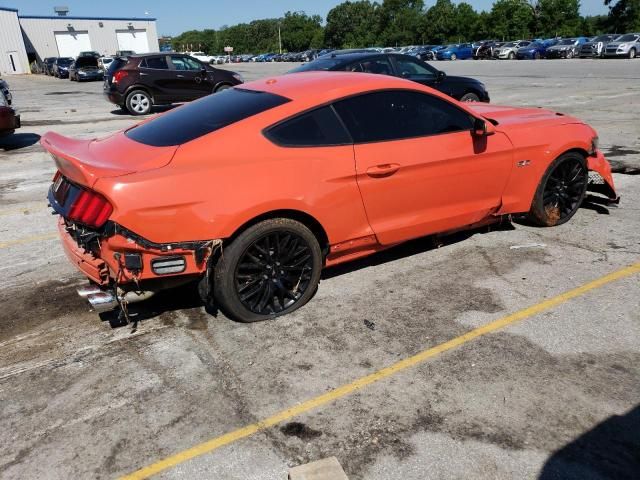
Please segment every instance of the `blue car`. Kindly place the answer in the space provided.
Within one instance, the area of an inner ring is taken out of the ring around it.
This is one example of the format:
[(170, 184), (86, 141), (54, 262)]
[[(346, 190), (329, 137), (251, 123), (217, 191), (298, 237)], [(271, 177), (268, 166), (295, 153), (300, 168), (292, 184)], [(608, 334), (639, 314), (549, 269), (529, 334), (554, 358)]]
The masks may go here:
[(516, 53), (516, 57), (518, 60), (527, 59), (540, 59), (546, 57), (547, 49), (551, 46), (550, 42), (543, 41), (535, 41), (523, 47), (518, 48)]
[(439, 60), (447, 60), (468, 59), (473, 57), (473, 49), (471, 43), (467, 43), (463, 44), (454, 44), (448, 45), (441, 49), (436, 52), (436, 58)]

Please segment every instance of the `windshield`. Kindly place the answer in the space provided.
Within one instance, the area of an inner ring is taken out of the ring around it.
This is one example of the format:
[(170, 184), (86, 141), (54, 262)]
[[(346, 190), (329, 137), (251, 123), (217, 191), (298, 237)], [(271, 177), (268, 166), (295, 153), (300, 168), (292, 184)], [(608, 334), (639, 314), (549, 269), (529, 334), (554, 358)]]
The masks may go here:
[(601, 35), (603, 36), (599, 36), (593, 39), (592, 42), (599, 42), (606, 41), (610, 40), (611, 37), (608, 35)]
[(57, 63), (59, 65), (66, 66), (70, 65), (73, 61), (73, 59), (71, 58), (58, 58)]
[(455, 44), (450, 44), (443, 48), (448, 49), (452, 49), (457, 48), (457, 45)]
[(557, 43), (559, 44), (556, 45), (571, 45), (575, 43), (575, 40), (573, 39), (564, 39)]
[(503, 45), (505, 47), (514, 47), (516, 46), (514, 42), (509, 42)]
[(625, 35), (624, 35), (617, 39), (618, 42), (626, 42), (635, 41), (638, 37), (637, 35), (629, 34)]
[(337, 57), (322, 57), (313, 61), (302, 65), (289, 71), (289, 73), (292, 73), (308, 71), (327, 71), (341, 64), (343, 62)]
[(528, 49), (541, 48), (543, 47), (541, 43), (535, 42), (532, 43), (523, 47), (524, 48)]
[(193, 52), (192, 55), (204, 56), (205, 55), (204, 52)]

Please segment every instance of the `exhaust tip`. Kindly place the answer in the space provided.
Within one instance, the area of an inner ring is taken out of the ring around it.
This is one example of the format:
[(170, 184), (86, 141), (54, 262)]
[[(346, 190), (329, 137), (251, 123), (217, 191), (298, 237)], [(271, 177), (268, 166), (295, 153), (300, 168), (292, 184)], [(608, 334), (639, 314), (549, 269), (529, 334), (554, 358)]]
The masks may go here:
[(79, 296), (83, 298), (87, 298), (90, 295), (96, 294), (101, 292), (102, 290), (96, 285), (87, 285), (77, 289), (77, 292)]
[(118, 301), (112, 293), (104, 291), (99, 291), (96, 293), (90, 294), (86, 297), (88, 301), (91, 306), (96, 312), (100, 313), (113, 310), (118, 306)]

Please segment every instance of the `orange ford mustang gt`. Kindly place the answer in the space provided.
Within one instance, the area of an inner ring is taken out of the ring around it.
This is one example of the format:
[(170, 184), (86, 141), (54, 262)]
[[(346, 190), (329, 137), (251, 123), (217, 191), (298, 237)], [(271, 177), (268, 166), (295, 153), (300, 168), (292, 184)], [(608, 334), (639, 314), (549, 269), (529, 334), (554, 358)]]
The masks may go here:
[(67, 256), (92, 282), (81, 292), (98, 311), (120, 307), (181, 282), (200, 279), (200, 288), (227, 316), (242, 321), (256, 321), (289, 313), (307, 303), (317, 288), (322, 268), (365, 256), (413, 238), (491, 223), (505, 215), (524, 213), (535, 223), (546, 227), (564, 223), (575, 214), (589, 189), (617, 201), (609, 164), (598, 149), (596, 131), (578, 119), (543, 109), (460, 103), (436, 91), (409, 81), (388, 76), (332, 72), (307, 72), (257, 81), (203, 98), (104, 138), (82, 141), (47, 132), (41, 143), (52, 155), (58, 168), (47, 198), (59, 217), (59, 230)]

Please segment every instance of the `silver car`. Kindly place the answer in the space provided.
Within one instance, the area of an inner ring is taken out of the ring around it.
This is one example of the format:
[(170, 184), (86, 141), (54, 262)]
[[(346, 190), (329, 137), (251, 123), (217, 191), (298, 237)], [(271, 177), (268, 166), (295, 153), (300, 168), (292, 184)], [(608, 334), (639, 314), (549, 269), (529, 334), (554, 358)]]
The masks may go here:
[(494, 50), (493, 54), (494, 58), (505, 59), (513, 60), (516, 59), (516, 55), (518, 48), (524, 47), (530, 44), (530, 41), (522, 40), (518, 40), (520, 41), (508, 42), (506, 43), (499, 48)]
[(640, 51), (640, 33), (632, 33), (630, 34), (626, 34), (619, 37), (614, 41), (608, 44), (605, 49), (604, 56), (607, 57), (620, 57), (635, 58)]
[(600, 35), (594, 38), (588, 42), (582, 45), (578, 53), (578, 57), (582, 58), (603, 57), (605, 49), (607, 44), (613, 41), (620, 36), (616, 34), (603, 34), (605, 35)]

